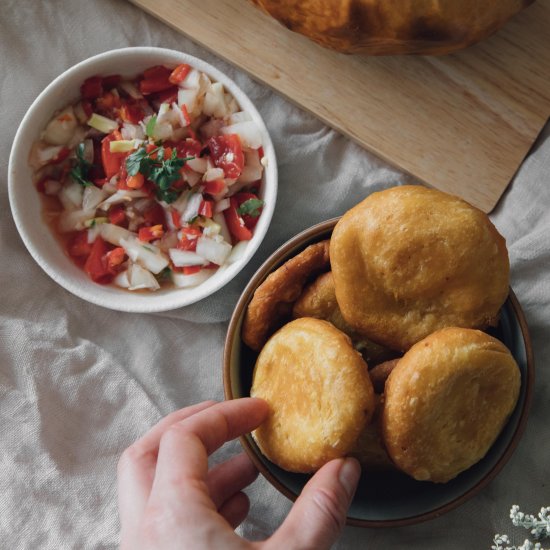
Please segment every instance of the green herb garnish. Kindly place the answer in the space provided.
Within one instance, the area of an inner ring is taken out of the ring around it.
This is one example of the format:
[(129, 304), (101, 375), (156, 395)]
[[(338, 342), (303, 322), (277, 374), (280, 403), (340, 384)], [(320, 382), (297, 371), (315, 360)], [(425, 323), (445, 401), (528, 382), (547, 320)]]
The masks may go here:
[(161, 272), (156, 275), (157, 280), (160, 282), (168, 280), (171, 276), (172, 272), (170, 268), (166, 266)]
[(237, 213), (242, 216), (243, 215), (248, 215), (255, 218), (259, 216), (261, 212), (261, 209), (265, 204), (263, 200), (259, 199), (251, 198), (242, 203), (237, 209)]
[(94, 186), (94, 185), (88, 178), (89, 171), (93, 165), (84, 159), (84, 148), (85, 150), (84, 142), (81, 143), (76, 146), (76, 152), (77, 160), (75, 165), (72, 169), (70, 173), (71, 176), (75, 182), (85, 187)]
[(153, 135), (157, 120), (157, 116), (153, 115), (148, 122), (146, 126), (145, 132), (148, 137), (154, 137)]
[[(178, 198), (180, 192), (170, 189), (171, 185), (181, 178), (180, 171), (183, 167), (186, 161), (196, 157), (177, 158), (177, 150), (173, 150), (170, 158), (165, 159), (165, 150), (161, 145), (148, 153), (144, 147), (142, 147), (127, 157), (126, 162), (126, 167), (128, 175), (133, 176), (139, 172), (152, 182), (157, 186), (156, 194), (158, 199), (170, 204)], [(156, 158), (151, 157), (156, 154)]]

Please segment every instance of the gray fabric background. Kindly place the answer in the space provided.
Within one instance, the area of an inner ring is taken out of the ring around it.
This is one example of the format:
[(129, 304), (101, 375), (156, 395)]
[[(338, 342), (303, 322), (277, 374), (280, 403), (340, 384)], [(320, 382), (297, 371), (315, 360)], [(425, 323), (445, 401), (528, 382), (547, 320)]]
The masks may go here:
[[(372, 191), (406, 181), (404, 176), (263, 86), (122, 0), (67, 1), (1, 0), (0, 7), (0, 120), (3, 136), (0, 146), (0, 547), (8, 549), (115, 548), (119, 540), (114, 467), (122, 450), (164, 415), (176, 409), (207, 398), (222, 399), (221, 356), (227, 321), (241, 290), (262, 261), (279, 245), (305, 227), (342, 213)], [(198, 305), (164, 314), (144, 315), (118, 313), (88, 304), (57, 286), (32, 260), (17, 234), (8, 205), (7, 167), (12, 138), (29, 104), (53, 78), (78, 61), (106, 50), (139, 44), (180, 49), (203, 58), (229, 74), (253, 99), (271, 132), (279, 161), (280, 191), (271, 230), (253, 260), (229, 286)], [(336, 548), (489, 549), (494, 532), (514, 533), (515, 541), (523, 541), (524, 533), (513, 529), (507, 516), (512, 503), (531, 513), (550, 503), (549, 373), (546, 358), (550, 351), (550, 288), (548, 270), (550, 263), (550, 132), (547, 127), (492, 217), (508, 243), (512, 266), (512, 284), (524, 308), (531, 329), (537, 363), (536, 391), (530, 421), (518, 449), (499, 477), (479, 495), (443, 518), (413, 527), (388, 530), (346, 529)], [(251, 488), (252, 511), (241, 532), (254, 540), (268, 536), (283, 519), (291, 504), (261, 478)], [(217, 460), (238, 452), (236, 443), (224, 447)]]

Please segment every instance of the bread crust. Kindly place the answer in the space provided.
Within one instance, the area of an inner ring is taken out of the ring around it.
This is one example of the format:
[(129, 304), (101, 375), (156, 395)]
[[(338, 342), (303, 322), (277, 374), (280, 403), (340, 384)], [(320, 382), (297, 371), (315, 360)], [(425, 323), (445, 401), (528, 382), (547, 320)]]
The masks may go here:
[(354, 350), (348, 337), (328, 322), (311, 318), (301, 318), (287, 324), (271, 337), (262, 350), (255, 365), (251, 395), (266, 400), (270, 407), (270, 414), (265, 422), (252, 434), (262, 453), (273, 462), (286, 470), (305, 473), (314, 471), (332, 459), (344, 456), (352, 449), (361, 431), (371, 419), (375, 406), (374, 392), (369, 378), (367, 366), (358, 352)]
[(418, 186), (401, 186), (374, 193), (346, 213), (337, 224), (331, 238), (330, 253), (337, 300), (344, 319), (355, 329), (381, 345), (403, 351), (434, 331), (447, 326), (482, 328), (497, 324), (499, 311), (509, 293), (509, 261), (505, 242), (486, 214), (457, 197), (436, 190)]
[(382, 429), (385, 446), (392, 460), (398, 468), (416, 479), (442, 483), (450, 480), (483, 458), (496, 439), (516, 405), (520, 389), (520, 371), (509, 350), (498, 340), (480, 331), (469, 329), (447, 328), (436, 332), (413, 346), (399, 361), (386, 382), (384, 407), (382, 415)]
[(510, 18), (534, 1), (530, 0), (442, 0), (435, 2), (431, 0), (252, 0), (259, 6), (289, 29), (302, 34), (323, 46), (345, 53), (360, 53), (370, 55), (420, 54), (444, 54), (466, 47), (487, 37), (503, 26)]

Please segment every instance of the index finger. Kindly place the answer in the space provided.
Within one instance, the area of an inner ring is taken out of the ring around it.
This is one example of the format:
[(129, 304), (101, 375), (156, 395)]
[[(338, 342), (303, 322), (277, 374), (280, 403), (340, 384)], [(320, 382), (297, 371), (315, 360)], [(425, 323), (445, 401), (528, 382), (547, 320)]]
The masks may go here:
[[(203, 497), (208, 494), (206, 479), (208, 471), (208, 455), (225, 443), (258, 427), (266, 418), (269, 410), (266, 402), (256, 398), (244, 398), (220, 403), (172, 425), (161, 438), (155, 476), (151, 493), (151, 499), (164, 499), (173, 494), (179, 501), (187, 492), (199, 489)], [(196, 481), (204, 483), (192, 483)]]

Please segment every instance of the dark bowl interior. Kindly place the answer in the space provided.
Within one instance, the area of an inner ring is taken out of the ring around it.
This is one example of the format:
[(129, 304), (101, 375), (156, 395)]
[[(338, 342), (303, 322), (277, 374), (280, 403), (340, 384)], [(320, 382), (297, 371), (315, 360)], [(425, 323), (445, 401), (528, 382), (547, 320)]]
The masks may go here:
[[(490, 482), (498, 473), (510, 457), (520, 438), (526, 423), (531, 400), (534, 377), (534, 364), (528, 328), (518, 300), (510, 288), (510, 294), (501, 311), (500, 324), (490, 332), (510, 349), (520, 368), (522, 381), (519, 399), (516, 407), (505, 427), (485, 457), (479, 462), (446, 484), (439, 484), (417, 481), (401, 473), (363, 473), (354, 499), (348, 514), (348, 524), (366, 527), (383, 527), (412, 524), (437, 517), (465, 502)], [(261, 266), (244, 291), (231, 318), (224, 353), (224, 383), (226, 398), (230, 399), (249, 396), (257, 353), (249, 349), (241, 340), (241, 326), (246, 308), (255, 290), (270, 273), (291, 257), (312, 243), (329, 238), (337, 218), (315, 226), (296, 236), (280, 248)], [(278, 467), (263, 456), (251, 437), (247, 435), (241, 439), (244, 448), (261, 472), (275, 487), (292, 500), (298, 496), (310, 476), (288, 472)]]

